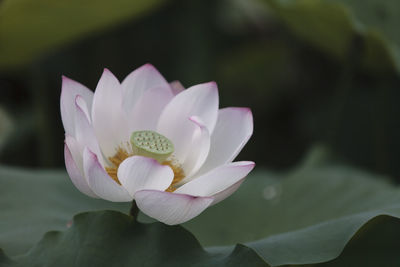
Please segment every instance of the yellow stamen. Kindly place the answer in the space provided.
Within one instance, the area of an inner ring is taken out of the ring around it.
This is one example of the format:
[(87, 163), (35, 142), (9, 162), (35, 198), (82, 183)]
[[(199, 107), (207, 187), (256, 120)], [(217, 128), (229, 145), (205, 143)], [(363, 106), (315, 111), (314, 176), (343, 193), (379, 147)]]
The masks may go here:
[(172, 192), (176, 190), (176, 185), (185, 178), (185, 175), (183, 170), (179, 165), (174, 162), (170, 160), (167, 160), (162, 163), (163, 165), (167, 165), (171, 167), (172, 171), (173, 169), (174, 176), (173, 180), (171, 184), (165, 191), (168, 192)]
[[(119, 166), (126, 158), (133, 156), (133, 153), (127, 151), (123, 148), (118, 146), (116, 154), (113, 156), (108, 158), (112, 165), (111, 167), (107, 167), (105, 168), (110, 177), (120, 185), (121, 185), (117, 175)], [(172, 192), (176, 190), (176, 185), (185, 178), (185, 175), (183, 170), (179, 164), (176, 161), (172, 160), (167, 160), (162, 163), (162, 165), (166, 165), (168, 166), (173, 170), (174, 176), (173, 180), (171, 184), (165, 191), (170, 192)]]
[(113, 156), (108, 158), (112, 165), (112, 167), (107, 167), (105, 168), (110, 177), (119, 184), (121, 185), (117, 175), (119, 165), (127, 158), (133, 156), (133, 154), (132, 153), (128, 153), (124, 148), (118, 146), (116, 154)]

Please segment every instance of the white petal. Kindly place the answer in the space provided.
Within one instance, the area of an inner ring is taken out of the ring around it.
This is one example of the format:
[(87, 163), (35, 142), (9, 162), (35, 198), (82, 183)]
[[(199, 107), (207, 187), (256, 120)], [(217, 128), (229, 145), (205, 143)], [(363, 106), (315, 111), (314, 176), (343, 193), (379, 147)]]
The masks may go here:
[(131, 125), (130, 132), (141, 130), (151, 130), (156, 131), (157, 124), (161, 113), (164, 108), (171, 100), (174, 96), (169, 88), (161, 87), (154, 87), (144, 91), (139, 100), (136, 104), (129, 116), (129, 121)]
[(217, 124), (211, 136), (211, 145), (207, 160), (205, 162), (197, 175), (201, 175), (218, 166), (227, 163), (232, 162), (242, 149), (253, 133), (253, 118), (250, 109), (246, 108), (225, 108), (220, 110), (219, 109)]
[(68, 144), (65, 144), (64, 149), (65, 163), (67, 172), (73, 183), (78, 190), (87, 195), (94, 198), (98, 198), (97, 197), (90, 188), (84, 177), (84, 175), (81, 171), (77, 166), (67, 145)]
[(128, 128), (126, 115), (123, 111), (122, 106), (122, 89), (117, 79), (109, 70), (105, 69), (102, 76), (99, 81), (94, 96), (93, 101), (92, 118), (94, 130), (102, 151), (107, 158), (114, 155), (118, 147), (125, 144), (129, 139), (129, 128)]
[(124, 202), (131, 201), (132, 198), (127, 191), (110, 177), (104, 169), (98, 160), (97, 156), (91, 151), (86, 147), (83, 153), (84, 171), (88, 181), (90, 187), (95, 194), (104, 199), (115, 202)]
[(196, 127), (196, 129), (193, 135), (192, 140), (190, 151), (185, 159), (182, 164), (183, 169), (187, 178), (190, 179), (191, 176), (198, 171), (203, 164), (207, 157), (210, 149), (210, 136), (208, 130), (202, 123), (198, 117), (193, 116), (190, 119)]
[(207, 173), (201, 176), (194, 179), (178, 188), (175, 192), (176, 193), (186, 194), (196, 196), (207, 197), (212, 196), (223, 191), (236, 183), (242, 179), (254, 168), (255, 164), (253, 162), (244, 161), (238, 162), (231, 163), (218, 167)]
[(215, 82), (207, 83), (193, 86), (185, 90), (174, 97), (165, 108), (162, 113), (158, 125), (158, 129), (161, 133), (165, 132), (171, 135), (177, 135), (180, 130), (182, 124), (186, 122), (188, 118), (195, 116), (199, 117), (204, 123), (210, 133), (213, 131), (217, 118), (218, 106), (218, 90)]
[(87, 88), (83, 85), (64, 76), (62, 78), (62, 88), (60, 104), (61, 114), (62, 120), (64, 127), (66, 133), (74, 137), (75, 132), (74, 121), (74, 113), (75, 99), (77, 95), (83, 96), (81, 97), (86, 103), (89, 108), (92, 106), (93, 92)]
[(188, 195), (172, 193), (163, 191), (149, 190), (144, 190), (136, 192), (135, 196), (136, 202), (140, 210), (147, 215), (164, 223), (170, 225), (181, 224), (197, 216), (209, 206), (213, 202), (213, 198), (207, 197), (195, 197)]
[(123, 107), (126, 112), (130, 114), (132, 109), (139, 100), (141, 96), (145, 91), (154, 87), (159, 87), (170, 88), (167, 82), (162, 75), (158, 72), (156, 68), (150, 64), (146, 64), (141, 67), (135, 70), (126, 77), (122, 83), (123, 93)]
[(174, 82), (170, 82), (170, 86), (172, 91), (174, 95), (176, 95), (183, 91), (185, 89), (182, 84), (178, 81), (172, 81)]
[(136, 191), (148, 189), (151, 190), (160, 190), (164, 191), (169, 187), (173, 180), (174, 174), (172, 170), (169, 166), (161, 165), (155, 160), (150, 158), (139, 156), (134, 156), (124, 160), (120, 165), (118, 169), (118, 178), (122, 185), (129, 193), (133, 197)]
[(98, 156), (100, 161), (104, 164), (104, 161), (99, 146), (97, 139), (95, 135), (93, 127), (90, 123), (87, 111), (88, 111), (86, 104), (82, 99), (82, 97), (78, 95), (76, 98), (74, 109), (75, 109), (75, 137), (78, 142), (82, 145), (82, 150), (84, 146), (88, 146), (90, 150), (94, 152)]

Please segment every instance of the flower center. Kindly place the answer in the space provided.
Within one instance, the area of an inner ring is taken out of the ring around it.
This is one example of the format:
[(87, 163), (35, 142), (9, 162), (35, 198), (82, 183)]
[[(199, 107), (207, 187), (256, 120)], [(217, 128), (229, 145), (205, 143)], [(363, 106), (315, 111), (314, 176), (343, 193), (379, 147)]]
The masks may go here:
[(138, 131), (131, 134), (131, 144), (132, 152), (129, 152), (122, 147), (118, 147), (114, 156), (108, 158), (111, 166), (105, 167), (106, 171), (112, 179), (121, 185), (117, 175), (119, 166), (125, 159), (134, 155), (138, 155), (156, 159), (160, 164), (169, 166), (173, 170), (174, 176), (172, 183), (166, 190), (168, 192), (172, 192), (176, 190), (176, 185), (185, 178), (184, 172), (179, 163), (171, 156), (174, 150), (173, 143), (166, 137), (153, 131)]

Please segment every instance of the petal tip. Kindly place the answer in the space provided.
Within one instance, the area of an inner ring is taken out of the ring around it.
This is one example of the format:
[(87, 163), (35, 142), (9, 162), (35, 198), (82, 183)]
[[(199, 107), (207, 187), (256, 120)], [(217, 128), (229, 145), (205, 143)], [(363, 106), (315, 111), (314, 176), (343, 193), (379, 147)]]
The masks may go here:
[(144, 68), (153, 69), (157, 69), (154, 67), (155, 66), (150, 63), (147, 63), (142, 66)]
[(65, 89), (69, 87), (70, 86), (66, 86), (66, 84), (68, 84), (74, 82), (73, 80), (64, 75), (62, 75), (61, 78), (62, 83), (61, 90), (63, 93)]
[(104, 67), (102, 75), (109, 75), (115, 77), (115, 75), (109, 70), (111, 69), (105, 68)]
[(218, 88), (217, 82), (215, 81), (211, 81), (207, 83), (205, 83), (211, 86), (211, 88), (217, 90)]

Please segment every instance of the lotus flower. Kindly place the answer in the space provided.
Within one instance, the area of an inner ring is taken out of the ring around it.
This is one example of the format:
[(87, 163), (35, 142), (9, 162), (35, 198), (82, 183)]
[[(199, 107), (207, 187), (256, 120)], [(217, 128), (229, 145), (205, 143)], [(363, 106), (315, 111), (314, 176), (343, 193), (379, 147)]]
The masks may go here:
[(254, 163), (248, 161), (232, 162), (252, 135), (253, 123), (251, 111), (247, 108), (233, 107), (218, 109), (219, 102), (217, 86), (215, 82), (204, 83), (184, 89), (179, 82), (168, 83), (152, 65), (147, 64), (130, 73), (121, 84), (108, 69), (104, 70), (94, 93), (83, 85), (66, 77), (62, 78), (61, 109), (62, 120), (65, 130), (65, 162), (67, 171), (74, 185), (83, 193), (91, 197), (117, 202), (126, 202), (135, 200), (139, 209), (145, 214), (169, 225), (180, 224), (193, 218), (210, 206), (214, 205), (227, 197), (237, 190), (247, 175), (254, 168)]

